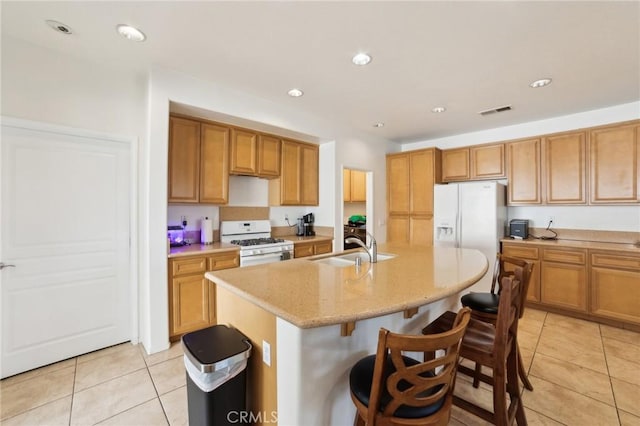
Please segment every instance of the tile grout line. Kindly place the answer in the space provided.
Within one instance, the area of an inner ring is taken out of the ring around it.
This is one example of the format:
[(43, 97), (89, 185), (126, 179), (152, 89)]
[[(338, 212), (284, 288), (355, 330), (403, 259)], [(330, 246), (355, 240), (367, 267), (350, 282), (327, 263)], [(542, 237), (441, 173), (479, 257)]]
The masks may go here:
[(72, 389), (71, 396), (71, 401), (69, 409), (69, 415), (68, 426), (71, 426), (71, 422), (73, 409), (73, 405), (75, 397), (75, 389), (77, 373), (78, 365), (78, 357), (75, 358), (74, 369), (74, 373)]
[(145, 365), (147, 369), (147, 373), (148, 373), (156, 394), (156, 397), (161, 408), (166, 421), (169, 426), (171, 425), (163, 403), (161, 399), (156, 385), (152, 375), (149, 369), (149, 365), (147, 363), (146, 359), (144, 359)]
[(621, 425), (622, 423), (620, 416), (616, 395), (613, 385), (611, 374), (608, 363), (607, 358), (607, 352), (604, 343), (601, 326), (599, 324), (598, 329), (602, 345), (604, 358), (605, 362), (605, 365), (607, 369), (607, 374), (610, 388), (612, 395), (617, 418), (618, 420), (618, 424)]

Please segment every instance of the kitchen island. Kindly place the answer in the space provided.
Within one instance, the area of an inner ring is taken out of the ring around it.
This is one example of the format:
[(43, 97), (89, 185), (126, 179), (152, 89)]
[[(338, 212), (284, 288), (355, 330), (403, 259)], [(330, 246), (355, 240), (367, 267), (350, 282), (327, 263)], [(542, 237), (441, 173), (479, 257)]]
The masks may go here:
[(275, 417), (280, 425), (352, 425), (355, 410), (349, 396), (348, 376), (351, 366), (362, 357), (375, 352), (379, 327), (384, 327), (395, 332), (419, 334), (422, 327), (445, 310), (459, 308), (459, 294), (480, 279), (488, 269), (487, 258), (477, 250), (389, 245), (379, 245), (379, 252), (394, 256), (374, 264), (363, 261), (369, 257), (363, 252), (362, 266), (331, 264), (320, 256), (229, 270), (209, 272), (204, 276), (217, 285), (216, 304), (218, 322), (235, 326), (251, 339), (254, 349), (249, 365), (249, 402), (255, 424), (273, 424)]

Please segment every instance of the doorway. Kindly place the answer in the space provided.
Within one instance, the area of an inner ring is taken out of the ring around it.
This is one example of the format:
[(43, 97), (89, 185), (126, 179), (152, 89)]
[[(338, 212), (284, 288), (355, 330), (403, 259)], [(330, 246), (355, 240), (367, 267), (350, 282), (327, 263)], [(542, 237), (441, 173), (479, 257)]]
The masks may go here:
[(343, 166), (343, 199), (341, 213), (344, 228), (342, 241), (347, 235), (356, 236), (366, 241), (365, 230), (373, 234), (373, 200), (373, 172), (351, 167)]

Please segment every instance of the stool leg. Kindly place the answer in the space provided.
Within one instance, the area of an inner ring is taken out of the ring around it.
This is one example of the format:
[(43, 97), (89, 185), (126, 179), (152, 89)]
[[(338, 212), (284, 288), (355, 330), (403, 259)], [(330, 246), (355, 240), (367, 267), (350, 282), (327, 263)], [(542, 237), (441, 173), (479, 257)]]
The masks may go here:
[(516, 404), (515, 409), (516, 410), (515, 415), (516, 422), (518, 426), (527, 426), (527, 421), (525, 415), (519, 388), (518, 371), (518, 354), (519, 352), (515, 343), (507, 359), (507, 378), (506, 389), (510, 397), (510, 404)]
[(476, 363), (475, 371), (473, 380), (473, 384), (472, 384), (474, 388), (478, 388), (479, 386), (481, 370), (482, 370), (482, 365), (478, 363)]
[(354, 420), (354, 426), (365, 426), (365, 422), (363, 418), (360, 416), (358, 411), (356, 409), (356, 412)]
[(516, 343), (518, 362), (518, 374), (525, 388), (530, 391), (533, 391), (533, 387), (528, 378), (527, 372), (525, 370), (518, 344)]
[(508, 410), (506, 394), (507, 394), (507, 386), (504, 368), (494, 368), (493, 375), (493, 400), (494, 424), (498, 426), (505, 426), (509, 425), (508, 416)]

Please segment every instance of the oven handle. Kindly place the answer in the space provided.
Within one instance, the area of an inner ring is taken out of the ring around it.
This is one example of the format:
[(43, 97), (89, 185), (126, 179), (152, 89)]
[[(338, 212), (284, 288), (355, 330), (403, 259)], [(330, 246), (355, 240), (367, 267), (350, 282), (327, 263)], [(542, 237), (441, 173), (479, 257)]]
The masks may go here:
[(248, 266), (254, 264), (267, 263), (269, 260), (274, 261), (278, 261), (283, 260), (283, 252), (276, 252), (278, 253), (264, 254), (244, 257), (240, 258), (244, 261), (244, 266)]

